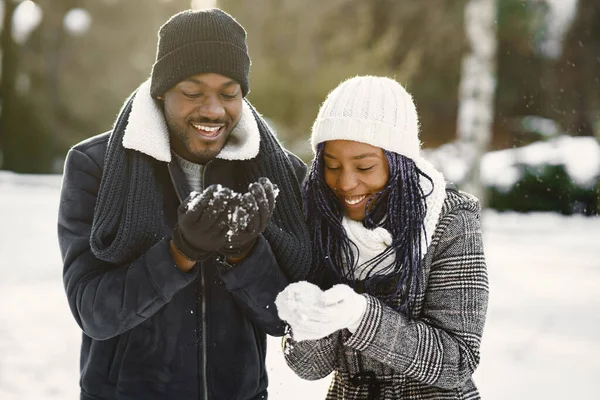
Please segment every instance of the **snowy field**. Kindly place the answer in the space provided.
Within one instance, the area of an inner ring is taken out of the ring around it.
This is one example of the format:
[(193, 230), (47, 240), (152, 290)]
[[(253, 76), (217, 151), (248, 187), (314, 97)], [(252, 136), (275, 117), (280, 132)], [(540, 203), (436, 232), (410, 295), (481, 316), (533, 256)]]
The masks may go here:
[[(553, 214), (503, 214), (487, 211), (484, 215), (484, 235), (491, 287), (490, 307), (482, 348), (482, 361), (475, 378), (484, 400), (517, 399), (600, 399), (600, 255), (600, 218), (566, 217)], [(0, 361), (0, 400), (36, 400), (43, 399), (72, 400), (78, 398), (78, 358), (80, 333), (68, 309), (61, 282), (61, 264), (56, 235), (56, 218), (60, 180), (58, 176), (23, 176), (0, 172)], [(277, 400), (323, 399), (329, 381), (305, 382), (294, 376), (285, 366), (277, 338), (270, 338), (268, 359), (271, 398)]]

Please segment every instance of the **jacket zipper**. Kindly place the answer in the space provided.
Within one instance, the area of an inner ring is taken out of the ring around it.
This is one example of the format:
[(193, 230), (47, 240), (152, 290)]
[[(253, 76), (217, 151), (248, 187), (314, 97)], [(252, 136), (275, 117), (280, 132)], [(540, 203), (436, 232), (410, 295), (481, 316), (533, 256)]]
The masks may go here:
[[(202, 342), (201, 360), (199, 364), (199, 368), (202, 374), (202, 384), (203, 388), (199, 388), (199, 393), (202, 392), (204, 400), (208, 400), (207, 366), (207, 352), (206, 348), (207, 344), (206, 333), (207, 329), (206, 318), (206, 299), (205, 280), (204, 269), (201, 267), (200, 274), (200, 286), (202, 295), (200, 299), (201, 303), (200, 305), (202, 322), (201, 326)], [(183, 201), (183, 200), (176, 184), (172, 173), (170, 163), (168, 169), (172, 184), (180, 203)], [(206, 166), (211, 163), (209, 161), (205, 166), (202, 179), (203, 190), (205, 187), (205, 176)]]
[[(208, 393), (207, 366), (207, 334), (206, 311), (206, 301), (205, 278), (204, 268), (201, 268), (201, 290), (202, 294), (201, 299), (202, 334), (202, 358), (201, 362), (203, 389), (203, 396), (204, 400), (209, 400)], [(206, 189), (206, 171), (212, 160), (204, 166), (202, 173), (202, 189)]]
[(174, 190), (180, 203), (183, 201), (183, 200), (180, 193), (179, 192), (178, 187), (175, 182), (172, 171), (171, 170), (171, 163), (168, 164), (168, 169), (171, 182)]
[(208, 400), (208, 394), (207, 371), (207, 335), (206, 312), (206, 299), (205, 282), (205, 278), (204, 269), (201, 269), (201, 284), (202, 296), (201, 300), (202, 324), (202, 368), (203, 390), (203, 399)]

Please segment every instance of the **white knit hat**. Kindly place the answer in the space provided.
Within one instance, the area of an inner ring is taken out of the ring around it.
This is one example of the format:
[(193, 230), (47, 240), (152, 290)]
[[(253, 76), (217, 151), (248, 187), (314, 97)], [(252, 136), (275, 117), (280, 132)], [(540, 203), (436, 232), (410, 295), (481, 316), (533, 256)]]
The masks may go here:
[(426, 200), (428, 211), (425, 220), (426, 235), (425, 240), (429, 244), (446, 196), (444, 177), (434, 166), (420, 155), (419, 124), (416, 108), (411, 95), (396, 81), (387, 77), (367, 76), (356, 76), (343, 82), (330, 92), (320, 109), (312, 128), (311, 143), (314, 153), (319, 143), (332, 140), (349, 140), (365, 143), (406, 156), (414, 161), (417, 167), (433, 180), (433, 189), (428, 179), (421, 179), (420, 183), (425, 193), (433, 192)]
[(366, 76), (357, 76), (343, 82), (330, 92), (320, 109), (312, 130), (311, 143), (314, 151), (319, 143), (331, 140), (351, 140), (365, 143), (404, 155), (412, 159), (419, 157), (420, 150), (418, 114), (411, 96), (397, 81), (386, 77)]

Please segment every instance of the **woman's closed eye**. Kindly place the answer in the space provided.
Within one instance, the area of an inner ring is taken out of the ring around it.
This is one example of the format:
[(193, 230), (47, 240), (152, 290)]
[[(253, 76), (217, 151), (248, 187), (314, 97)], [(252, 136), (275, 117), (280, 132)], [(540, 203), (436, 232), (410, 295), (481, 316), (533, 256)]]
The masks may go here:
[(370, 170), (374, 168), (374, 165), (371, 166), (359, 167), (356, 168), (361, 171), (366, 171)]

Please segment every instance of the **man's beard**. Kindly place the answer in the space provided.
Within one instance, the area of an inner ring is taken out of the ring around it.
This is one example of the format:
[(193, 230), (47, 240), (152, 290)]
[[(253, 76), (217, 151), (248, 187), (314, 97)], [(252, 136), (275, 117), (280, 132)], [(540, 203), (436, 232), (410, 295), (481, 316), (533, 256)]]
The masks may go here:
[[(189, 136), (186, 133), (185, 128), (182, 128), (168, 119), (166, 118), (167, 125), (171, 136), (171, 141), (175, 140), (182, 144), (187, 152), (187, 156), (193, 159), (187, 160), (194, 163), (204, 165), (216, 157), (229, 140), (230, 132), (222, 133), (227, 136), (222, 146), (216, 149), (207, 147), (201, 150), (191, 148)], [(179, 154), (180, 157), (185, 155)]]
[(193, 160), (189, 160), (195, 163), (204, 165), (213, 159), (217, 156), (221, 149), (222, 148), (216, 149), (206, 148), (202, 150), (192, 150), (189, 142), (189, 137), (180, 131), (176, 130), (173, 135), (182, 143), (184, 147), (187, 151), (189, 155), (193, 156)]

